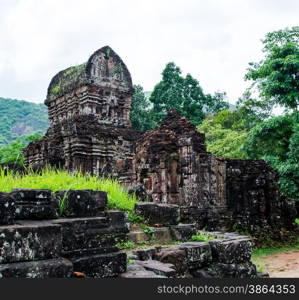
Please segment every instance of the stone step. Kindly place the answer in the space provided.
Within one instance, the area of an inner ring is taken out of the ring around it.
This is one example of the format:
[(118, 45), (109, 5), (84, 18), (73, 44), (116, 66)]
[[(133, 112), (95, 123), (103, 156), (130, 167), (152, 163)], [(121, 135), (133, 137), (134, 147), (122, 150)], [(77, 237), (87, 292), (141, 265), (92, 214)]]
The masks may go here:
[(133, 231), (129, 232), (128, 236), (128, 240), (136, 243), (145, 241), (149, 241), (149, 237), (146, 235), (144, 231), (140, 230), (136, 231)]
[(62, 258), (58, 258), (54, 259), (44, 260), (25, 262), (21, 262), (4, 264), (0, 264), (0, 278), (37, 278), (41, 279), (46, 278), (67, 278), (72, 277), (73, 271), (73, 264), (69, 260)]
[(66, 191), (59, 191), (55, 193), (55, 199), (57, 202), (64, 201), (65, 209), (64, 214), (65, 216), (82, 217), (88, 217), (97, 216), (105, 207), (107, 203), (107, 193), (102, 191), (84, 190), (68, 190)]
[(179, 223), (180, 219), (180, 207), (177, 205), (164, 204), (152, 202), (138, 202), (135, 206), (135, 213), (143, 217), (150, 225), (154, 226), (165, 225), (163, 226), (172, 225), (176, 225)]
[(128, 237), (129, 240), (138, 243), (138, 242), (147, 241), (151, 241), (155, 242), (164, 243), (171, 242), (172, 240), (172, 236), (170, 231), (168, 227), (150, 227), (153, 231), (151, 235), (147, 235), (143, 230), (136, 230), (129, 232)]
[(59, 257), (62, 249), (62, 242), (61, 227), (58, 225), (52, 224), (46, 221), (36, 222), (28, 222), (24, 221), (19, 224), (0, 227), (0, 263), (5, 263), (25, 261), (33, 261)]
[(193, 235), (194, 235), (198, 232), (197, 231), (195, 224), (177, 224), (179, 225), (170, 226), (170, 231), (173, 239), (177, 241), (180, 241), (185, 242), (191, 239)]
[(247, 237), (240, 237), (236, 236), (236, 237), (229, 239), (219, 239), (211, 240), (209, 243), (211, 247), (212, 253), (214, 260), (223, 263), (241, 263), (249, 261), (251, 257), (253, 248), (253, 243), (251, 239)]
[(129, 264), (127, 267), (127, 271), (119, 276), (121, 278), (167, 278), (166, 276), (158, 275), (152, 271), (147, 270), (143, 267), (142, 266), (135, 263), (133, 264)]
[(210, 243), (202, 242), (185, 242), (178, 246), (177, 248), (181, 250), (185, 250), (187, 263), (189, 268), (190, 269), (194, 269), (199, 268), (208, 264), (212, 261), (212, 255), (211, 248), (209, 244)]
[(58, 209), (57, 205), (55, 201), (51, 190), (41, 189), (13, 189), (11, 196), (15, 199), (16, 205), (16, 209), (15, 218), (18, 219), (37, 220), (50, 219), (54, 219), (58, 217)]
[(0, 225), (9, 225), (14, 223), (15, 215), (15, 211), (16, 209), (15, 204), (15, 200), (10, 194), (6, 193), (0, 192)]
[(80, 272), (86, 274), (87, 277), (97, 278), (101, 278), (116, 277), (120, 274), (126, 271), (127, 257), (125, 253), (121, 252), (115, 252), (117, 253), (99, 254), (81, 257), (74, 257), (69, 259), (73, 264), (74, 268), (74, 272)]
[(83, 256), (95, 254), (114, 252), (119, 251), (116, 246), (117, 240), (126, 239), (127, 227), (120, 227), (116, 228), (112, 226), (112, 221), (107, 217), (86, 217), (84, 218), (68, 218), (52, 220), (52, 223), (61, 225), (63, 253), (64, 257)]
[(143, 267), (147, 270), (151, 271), (157, 274), (158, 275), (169, 277), (174, 277), (176, 276), (176, 272), (173, 264), (165, 263), (159, 262), (161, 261), (152, 260), (140, 261), (136, 260), (135, 263), (142, 266)]

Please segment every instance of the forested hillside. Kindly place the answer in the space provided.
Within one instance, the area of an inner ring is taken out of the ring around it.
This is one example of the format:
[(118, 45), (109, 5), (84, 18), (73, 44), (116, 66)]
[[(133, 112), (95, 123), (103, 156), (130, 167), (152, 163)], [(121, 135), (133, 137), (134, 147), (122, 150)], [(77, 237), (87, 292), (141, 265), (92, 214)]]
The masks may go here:
[(26, 135), (30, 135), (36, 133), (43, 134), (48, 127), (48, 122), (47, 109), (44, 104), (37, 104), (29, 102), (12, 99), (2, 98), (0, 96), (0, 146), (7, 145), (9, 144), (17, 138)]

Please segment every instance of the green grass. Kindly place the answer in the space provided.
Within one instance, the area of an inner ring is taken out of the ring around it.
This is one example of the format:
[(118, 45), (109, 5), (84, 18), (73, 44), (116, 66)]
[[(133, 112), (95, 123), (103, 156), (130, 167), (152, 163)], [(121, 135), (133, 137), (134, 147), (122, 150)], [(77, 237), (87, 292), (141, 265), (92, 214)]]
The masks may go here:
[(192, 236), (191, 239), (192, 241), (201, 242), (207, 242), (216, 238), (214, 236), (210, 236), (199, 233), (196, 233), (198, 234)]
[(260, 248), (253, 250), (252, 257), (252, 262), (256, 265), (258, 272), (261, 272), (266, 270), (264, 269), (268, 269), (269, 265), (264, 263), (265, 257), (275, 254), (284, 253), (284, 252), (293, 251), (298, 251), (299, 253), (299, 239), (297, 244), (293, 246), (288, 246), (275, 248), (273, 247), (264, 248)]
[(297, 244), (293, 246), (289, 246), (277, 248), (263, 248), (255, 249), (252, 254), (253, 259), (262, 257), (268, 255), (270, 255), (283, 252), (292, 251), (299, 251), (299, 243), (297, 243)]
[(29, 171), (27, 175), (14, 174), (0, 169), (0, 191), (5, 192), (11, 192), (13, 188), (47, 189), (51, 190), (54, 192), (60, 190), (82, 190), (87, 189), (105, 191), (108, 195), (108, 209), (117, 209), (133, 213), (134, 207), (137, 200), (135, 196), (130, 196), (117, 180), (106, 178), (101, 178), (94, 176), (88, 174), (84, 175), (80, 172), (71, 173), (64, 170), (56, 170), (51, 168), (47, 168), (39, 173)]

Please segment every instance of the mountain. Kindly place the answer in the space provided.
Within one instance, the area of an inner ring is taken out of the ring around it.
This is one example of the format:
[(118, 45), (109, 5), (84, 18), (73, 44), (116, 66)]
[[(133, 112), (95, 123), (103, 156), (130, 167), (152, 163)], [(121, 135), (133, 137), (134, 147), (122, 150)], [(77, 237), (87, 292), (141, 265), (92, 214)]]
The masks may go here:
[(48, 119), (47, 107), (43, 104), (38, 104), (20, 100), (5, 98), (0, 98), (0, 146), (3, 145), (9, 144), (18, 137), (25, 135), (31, 134), (38, 133), (44, 134), (47, 129), (49, 124)]

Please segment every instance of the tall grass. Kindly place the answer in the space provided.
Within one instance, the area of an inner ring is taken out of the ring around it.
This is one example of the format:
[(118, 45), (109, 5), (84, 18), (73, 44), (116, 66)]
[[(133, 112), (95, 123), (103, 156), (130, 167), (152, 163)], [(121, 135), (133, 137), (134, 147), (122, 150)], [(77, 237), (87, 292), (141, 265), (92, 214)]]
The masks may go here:
[(47, 189), (51, 190), (54, 192), (60, 190), (82, 190), (87, 189), (105, 191), (108, 195), (108, 209), (117, 209), (132, 212), (137, 201), (135, 196), (130, 196), (124, 189), (117, 180), (106, 178), (101, 178), (94, 176), (88, 174), (84, 175), (80, 172), (71, 173), (64, 170), (58, 170), (51, 168), (46, 168), (38, 173), (30, 170), (26, 175), (16, 174), (6, 170), (0, 169), (0, 191), (5, 192), (11, 192), (13, 188)]

